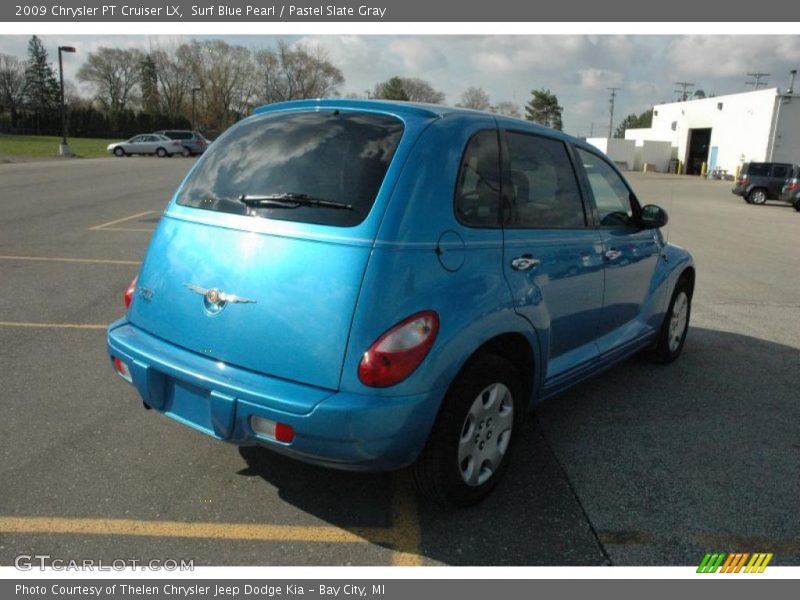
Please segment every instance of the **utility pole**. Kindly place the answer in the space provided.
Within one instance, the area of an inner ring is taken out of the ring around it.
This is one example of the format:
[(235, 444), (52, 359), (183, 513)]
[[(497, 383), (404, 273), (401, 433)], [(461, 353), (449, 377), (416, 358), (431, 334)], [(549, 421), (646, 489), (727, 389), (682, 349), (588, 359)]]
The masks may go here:
[(755, 79), (752, 81), (746, 81), (745, 85), (753, 85), (755, 90), (758, 90), (760, 85), (767, 86), (768, 82), (761, 83), (761, 78), (768, 77), (772, 74), (769, 73), (755, 72), (753, 73), (747, 73), (747, 77), (752, 77)]
[(609, 101), (610, 109), (610, 116), (608, 132), (608, 138), (611, 139), (613, 131), (613, 123), (615, 103), (616, 92), (622, 88), (616, 87), (605, 88), (610, 91), (610, 97)]
[(594, 137), (594, 121), (592, 121), (590, 125), (590, 132), (589, 137)]
[(67, 131), (66, 120), (65, 99), (63, 73), (62, 53), (76, 53), (76, 48), (69, 46), (58, 46), (59, 68), (60, 92), (60, 103), (62, 142), (59, 147), (59, 154), (63, 156), (72, 156), (72, 152), (67, 142)]
[(688, 87), (693, 87), (697, 84), (693, 83), (684, 81), (682, 82), (674, 82), (675, 85), (681, 86), (682, 90), (673, 90), (680, 95), (679, 99), (682, 101), (686, 101), (688, 98)]

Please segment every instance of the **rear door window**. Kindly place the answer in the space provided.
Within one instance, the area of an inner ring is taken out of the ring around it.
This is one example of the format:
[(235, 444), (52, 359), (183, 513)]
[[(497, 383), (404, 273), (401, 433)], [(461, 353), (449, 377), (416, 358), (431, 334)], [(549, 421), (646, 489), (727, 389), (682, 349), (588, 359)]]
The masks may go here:
[(511, 205), (505, 218), (505, 226), (528, 228), (582, 228), (586, 226), (585, 212), (573, 167), (563, 142), (536, 135), (508, 132), (506, 136), (509, 157)]
[[(355, 226), (364, 220), (371, 209), (404, 130), (403, 122), (392, 116), (352, 111), (325, 110), (308, 112), (269, 113), (244, 122), (228, 132), (210, 146), (201, 162), (191, 174), (180, 191), (177, 204), (204, 209), (274, 219), (337, 226)], [(244, 203), (239, 199), (243, 196), (285, 198), (262, 205)], [(290, 201), (292, 197), (329, 204), (327, 206), (309, 206)], [(351, 208), (330, 208), (331, 203), (346, 205)]]
[(772, 176), (778, 178), (785, 179), (789, 177), (790, 171), (790, 165), (774, 165), (772, 171)]
[(769, 165), (762, 163), (751, 163), (747, 170), (747, 174), (752, 177), (753, 176), (769, 176)]

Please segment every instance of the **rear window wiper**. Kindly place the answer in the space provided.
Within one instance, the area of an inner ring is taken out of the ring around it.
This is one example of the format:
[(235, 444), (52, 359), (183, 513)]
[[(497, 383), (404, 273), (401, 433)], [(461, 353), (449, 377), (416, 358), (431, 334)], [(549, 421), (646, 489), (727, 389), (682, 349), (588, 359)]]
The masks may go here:
[(250, 207), (281, 208), (315, 207), (353, 210), (353, 205), (345, 203), (312, 196), (300, 193), (287, 192), (267, 195), (257, 195), (243, 194), (239, 196), (238, 200)]

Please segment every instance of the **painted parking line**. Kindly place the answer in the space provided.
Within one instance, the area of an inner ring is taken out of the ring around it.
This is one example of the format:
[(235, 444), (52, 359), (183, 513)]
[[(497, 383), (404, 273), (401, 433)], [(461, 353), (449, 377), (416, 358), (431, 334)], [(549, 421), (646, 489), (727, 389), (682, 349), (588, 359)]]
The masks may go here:
[(210, 539), (236, 541), (331, 543), (359, 544), (363, 543), (388, 545), (393, 548), (392, 564), (399, 566), (418, 566), (424, 564), (420, 555), (421, 535), (416, 499), (405, 478), (397, 477), (395, 485), (394, 499), (392, 505), (392, 525), (388, 527), (353, 528), (345, 529), (333, 526), (299, 526), (263, 524), (164, 521), (100, 518), (24, 517), (0, 517), (0, 533), (134, 536), (141, 537)]
[[(294, 526), (263, 524), (161, 521), (116, 519), (38, 517), (0, 517), (0, 533), (106, 535), (150, 537), (193, 538), (246, 541), (312, 542), (333, 543), (366, 543), (380, 538), (388, 530), (376, 529), (355, 529), (351, 531), (329, 526)], [(382, 538), (383, 543), (390, 541)]]
[(81, 324), (59, 323), (47, 323), (25, 322), (0, 321), (0, 327), (32, 328), (51, 329), (77, 329), (100, 330), (105, 330), (109, 326), (106, 324)]
[(89, 230), (94, 231), (131, 231), (152, 233), (153, 229), (143, 228), (113, 227), (113, 226), (143, 217), (150, 214), (159, 214), (161, 211), (154, 211), (150, 210), (121, 218), (97, 225), (90, 227)]
[(73, 258), (59, 257), (25, 256), (7, 255), (0, 255), (0, 260), (13, 261), (30, 261), (53, 262), (78, 263), (95, 264), (131, 265), (136, 266), (140, 265), (141, 261), (132, 261), (105, 259)]
[(417, 499), (411, 487), (411, 483), (405, 473), (395, 476), (392, 512), (392, 544), (395, 550), (393, 557), (392, 564), (398, 566), (419, 566), (423, 564), (421, 552), (421, 530)]

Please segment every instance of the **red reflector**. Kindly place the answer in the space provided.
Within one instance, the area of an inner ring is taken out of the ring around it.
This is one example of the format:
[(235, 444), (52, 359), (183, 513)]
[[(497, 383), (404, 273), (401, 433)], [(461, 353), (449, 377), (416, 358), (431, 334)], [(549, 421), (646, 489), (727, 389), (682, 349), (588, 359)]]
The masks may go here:
[(122, 361), (117, 357), (113, 357), (113, 364), (116, 372), (128, 382), (132, 382), (132, 378), (128, 366)]
[(138, 274), (131, 282), (125, 291), (124, 296), (124, 301), (125, 309), (128, 310), (132, 302), (132, 300), (136, 287), (138, 279)]
[(288, 443), (292, 442), (295, 436), (295, 433), (292, 427), (289, 425), (281, 423), (277, 423), (275, 427), (275, 439), (281, 442)]
[(438, 315), (432, 311), (425, 311), (411, 316), (389, 330), (377, 339), (363, 355), (359, 365), (358, 372), (360, 381), (369, 387), (386, 387), (397, 384), (411, 375), (424, 359), (435, 341), (439, 327)]

